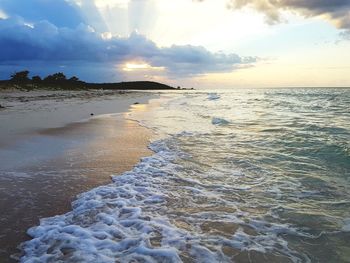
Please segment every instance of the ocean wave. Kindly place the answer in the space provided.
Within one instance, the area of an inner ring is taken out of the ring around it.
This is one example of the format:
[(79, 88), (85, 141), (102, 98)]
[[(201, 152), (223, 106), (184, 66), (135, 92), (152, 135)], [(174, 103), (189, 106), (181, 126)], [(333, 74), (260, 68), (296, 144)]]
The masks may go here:
[(214, 117), (212, 119), (212, 124), (215, 125), (222, 126), (230, 124), (230, 122), (222, 118)]
[(219, 94), (215, 93), (208, 93), (208, 100), (216, 100), (220, 99), (221, 96)]
[[(77, 200), (72, 203), (72, 211), (62, 215), (40, 220), (40, 225), (29, 229), (28, 234), (33, 238), (21, 245), (25, 255), (19, 260), (24, 263), (35, 262), (113, 262), (120, 260), (124, 262), (181, 262), (185, 261), (196, 262), (231, 262), (233, 255), (239, 252), (249, 251), (253, 253), (270, 253), (270, 258), (275, 254), (282, 255), (289, 258), (293, 262), (307, 262), (308, 258), (295, 252), (288, 247), (288, 242), (282, 238), (281, 234), (299, 235), (298, 231), (289, 225), (268, 223), (257, 219), (243, 220), (241, 211), (237, 210), (233, 213), (225, 212), (199, 210), (195, 212), (198, 207), (193, 206), (193, 212), (181, 215), (176, 211), (170, 208), (171, 203), (176, 204), (177, 196), (176, 189), (183, 184), (183, 191), (191, 193), (186, 198), (190, 203), (202, 199), (210, 198), (214, 200), (220, 197), (213, 191), (211, 192), (199, 183), (180, 181), (183, 168), (178, 162), (181, 158), (188, 159), (188, 155), (176, 150), (176, 137), (153, 142), (150, 147), (156, 153), (152, 156), (144, 158), (132, 171), (113, 177), (113, 183), (93, 189), (78, 196)], [(206, 225), (215, 226), (218, 221), (219, 227), (226, 224), (233, 232), (229, 235), (224, 232), (212, 232), (215, 228), (204, 231)], [(217, 203), (226, 201), (222, 200)]]
[(344, 224), (342, 228), (342, 231), (346, 232), (350, 232), (350, 218), (346, 218), (345, 220), (344, 218)]
[(260, 91), (244, 93), (218, 93), (222, 97), (214, 103), (206, 98), (207, 93), (177, 95), (157, 110), (140, 117), (140, 123), (167, 137), (149, 145), (155, 154), (142, 160), (132, 171), (113, 177), (113, 183), (81, 194), (73, 204), (73, 210), (67, 214), (42, 220), (39, 226), (27, 231), (34, 238), (23, 244), (24, 254), (22, 262), (78, 261), (91, 262), (233, 262), (308, 262), (312, 261), (347, 262), (347, 253), (342, 249), (349, 244), (348, 193), (349, 157), (347, 96), (339, 96), (343, 101), (331, 106), (332, 111), (310, 110), (310, 101), (327, 99), (328, 95), (312, 90), (306, 93), (295, 90), (285, 94), (273, 90), (268, 93)]
[[(127, 262), (132, 259), (142, 262), (181, 262), (175, 245), (187, 239), (187, 233), (171, 225), (168, 219), (157, 213), (166, 201), (166, 196), (159, 188), (157, 182), (159, 177), (166, 176), (166, 171), (161, 169), (172, 156), (169, 152), (158, 148), (158, 153), (150, 158), (144, 158), (133, 170), (122, 175), (113, 177), (114, 183), (96, 188), (78, 196), (77, 200), (72, 203), (73, 210), (66, 214), (50, 218), (42, 219), (39, 226), (29, 229), (28, 233), (33, 239), (22, 244), (25, 255), (21, 258), (21, 262), (54, 262), (58, 261), (91, 262), (115, 262), (118, 258)], [(168, 238), (161, 238), (162, 244), (154, 245), (163, 234)], [(152, 148), (157, 148), (159, 144), (155, 143)]]

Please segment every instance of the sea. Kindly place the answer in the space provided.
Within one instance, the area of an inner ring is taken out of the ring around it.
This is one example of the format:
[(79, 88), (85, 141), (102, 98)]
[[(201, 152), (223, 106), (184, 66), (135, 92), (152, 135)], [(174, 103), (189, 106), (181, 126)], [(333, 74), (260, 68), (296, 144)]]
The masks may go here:
[(165, 92), (147, 105), (135, 105), (139, 110), (130, 111), (127, 117), (154, 131), (156, 135), (148, 147), (154, 152), (153, 156), (143, 158), (132, 170), (112, 177), (113, 182), (80, 194), (72, 204), (72, 210), (65, 214), (40, 220), (40, 224), (27, 230), (32, 239), (22, 244), (23, 255), (20, 261), (26, 263), (45, 262), (223, 262), (350, 262), (350, 89), (334, 88), (296, 88), (292, 89), (250, 89), (196, 90)]

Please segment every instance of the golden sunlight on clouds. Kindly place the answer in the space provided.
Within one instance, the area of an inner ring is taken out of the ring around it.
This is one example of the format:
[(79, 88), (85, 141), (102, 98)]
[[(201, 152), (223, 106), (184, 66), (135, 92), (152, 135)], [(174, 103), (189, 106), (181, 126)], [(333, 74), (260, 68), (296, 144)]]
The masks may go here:
[(111, 32), (105, 32), (101, 34), (101, 37), (105, 40), (111, 39), (113, 36)]
[(140, 64), (130, 63), (126, 63), (124, 69), (126, 71), (138, 70), (143, 69), (148, 69), (152, 67), (148, 64), (144, 63)]
[(153, 67), (147, 63), (143, 62), (128, 62), (123, 65), (123, 70), (126, 71), (138, 71), (158, 70), (164, 70), (164, 67)]

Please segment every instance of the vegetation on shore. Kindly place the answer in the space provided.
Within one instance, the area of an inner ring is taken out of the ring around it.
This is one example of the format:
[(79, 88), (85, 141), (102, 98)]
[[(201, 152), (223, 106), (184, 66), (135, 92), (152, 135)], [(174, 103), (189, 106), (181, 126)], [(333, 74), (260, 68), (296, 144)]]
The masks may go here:
[[(44, 78), (37, 76), (29, 77), (29, 71), (25, 70), (25, 71), (16, 72), (12, 74), (10, 80), (4, 80), (0, 81), (0, 89), (22, 89), (26, 90), (45, 89), (70, 90), (104, 89), (113, 90), (159, 90), (176, 89), (172, 87), (161, 83), (149, 81), (134, 81), (130, 82), (110, 83), (89, 83), (79, 80), (79, 78), (75, 76), (68, 78), (61, 72), (56, 73), (49, 75)], [(180, 87), (176, 88), (179, 89)]]

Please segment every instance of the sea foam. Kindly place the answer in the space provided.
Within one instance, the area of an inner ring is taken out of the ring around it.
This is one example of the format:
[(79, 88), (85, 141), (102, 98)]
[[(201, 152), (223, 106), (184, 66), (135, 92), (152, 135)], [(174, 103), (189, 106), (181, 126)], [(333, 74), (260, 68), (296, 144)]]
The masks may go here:
[(208, 100), (216, 100), (220, 99), (220, 95), (216, 93), (208, 93)]
[[(125, 262), (181, 262), (185, 261), (206, 262), (229, 262), (233, 259), (222, 251), (224, 247), (230, 247), (239, 251), (254, 251), (262, 253), (274, 251), (289, 258), (294, 262), (301, 262), (300, 257), (288, 248), (288, 243), (278, 234), (289, 233), (298, 235), (297, 231), (287, 225), (267, 223), (258, 219), (247, 221), (242, 219), (243, 214), (238, 209), (235, 214), (205, 211), (189, 214), (183, 219), (189, 227), (179, 227), (175, 223), (176, 217), (169, 208), (169, 203), (175, 193), (168, 188), (175, 181), (183, 184), (187, 182), (183, 177), (176, 176), (177, 171), (183, 171), (183, 167), (176, 162), (178, 158), (189, 159), (188, 155), (179, 151), (174, 151), (176, 144), (169, 149), (168, 144), (173, 144), (175, 140), (169, 139), (153, 142), (150, 147), (156, 153), (152, 156), (143, 158), (132, 171), (113, 177), (113, 183), (93, 189), (78, 196), (77, 200), (72, 203), (72, 211), (62, 215), (40, 220), (40, 225), (29, 229), (28, 234), (33, 238), (21, 245), (25, 255), (19, 260), (24, 263), (43, 262), (99, 262), (104, 263), (120, 261)], [(215, 222), (220, 219), (224, 223), (234, 223), (241, 227), (231, 236), (203, 233), (197, 230), (198, 226), (207, 222)], [(220, 197), (214, 192), (208, 192), (199, 181), (193, 180), (187, 184), (193, 186), (183, 186), (184, 191), (189, 191), (194, 199), (203, 198), (209, 198), (215, 200)], [(242, 228), (249, 226), (256, 231), (253, 235), (245, 233)]]
[[(180, 251), (185, 249), (187, 241), (194, 239), (190, 233), (171, 224), (169, 218), (160, 214), (165, 207), (167, 196), (162, 190), (162, 177), (171, 176), (168, 172), (173, 170), (176, 166), (170, 161), (174, 158), (174, 154), (164, 148), (164, 143), (160, 141), (152, 144), (152, 149), (157, 152), (154, 156), (144, 158), (133, 170), (122, 175), (113, 177), (113, 183), (99, 187), (78, 196), (77, 200), (72, 203), (72, 211), (60, 216), (42, 219), (39, 226), (31, 228), (27, 232), (33, 239), (22, 244), (24, 255), (20, 261), (25, 263), (34, 262), (114, 262), (119, 259), (125, 262), (133, 261), (142, 262), (181, 262)], [(209, 262), (221, 260), (219, 256), (194, 241), (189, 252), (196, 258)]]
[(224, 125), (228, 125), (230, 122), (222, 118), (214, 117), (212, 119), (212, 123), (213, 125), (217, 125), (221, 126)]
[[(170, 137), (150, 144), (155, 155), (143, 159), (132, 171), (113, 177), (113, 183), (92, 190), (79, 196), (73, 204), (72, 211), (64, 215), (41, 220), (40, 225), (27, 231), (34, 238), (23, 244), (24, 255), (21, 262), (205, 262), (322, 262), (346, 262), (349, 229), (348, 210), (348, 154), (349, 117), (348, 113), (349, 91), (338, 91), (338, 98), (326, 113), (322, 108), (310, 109), (310, 104), (316, 99), (323, 101), (328, 97), (327, 93), (334, 95), (334, 91), (310, 90), (306, 93), (300, 89), (287, 93), (276, 90), (261, 90), (252, 92), (248, 90), (220, 93), (220, 100), (211, 100), (206, 93), (190, 93), (178, 94), (166, 104), (150, 113), (135, 118), (142, 124)], [(322, 129), (329, 126), (329, 119), (342, 129)]]

